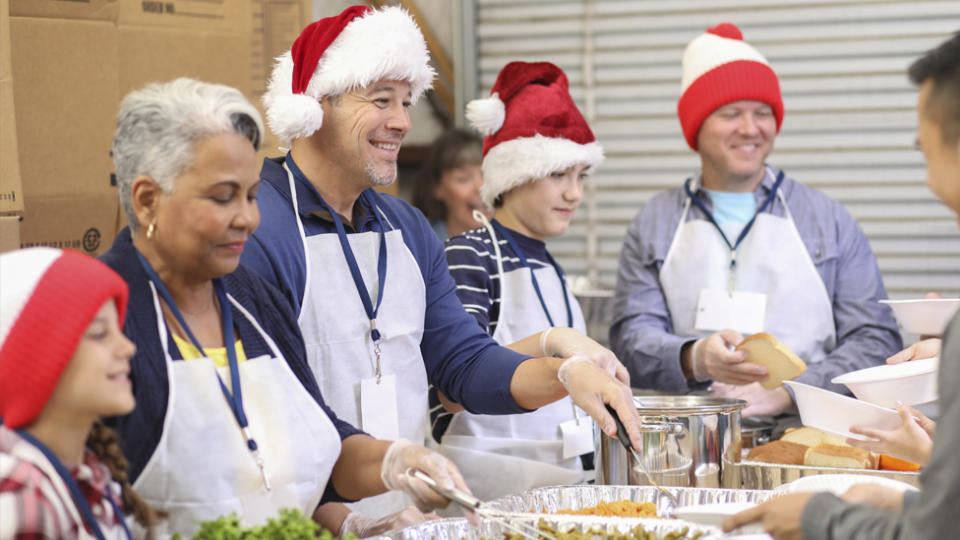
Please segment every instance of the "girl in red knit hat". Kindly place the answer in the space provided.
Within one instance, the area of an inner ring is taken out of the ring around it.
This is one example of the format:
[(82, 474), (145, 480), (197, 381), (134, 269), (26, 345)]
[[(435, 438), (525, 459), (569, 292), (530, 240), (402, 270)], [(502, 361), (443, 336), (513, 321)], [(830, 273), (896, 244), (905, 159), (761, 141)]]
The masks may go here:
[(132, 492), (126, 478), (126, 465), (113, 432), (98, 422), (100, 417), (128, 413), (135, 407), (128, 372), (135, 346), (120, 331), (128, 296), (126, 283), (107, 266), (83, 254), (49, 248), (35, 248), (0, 254), (0, 419), (0, 538), (131, 538), (123, 514), (130, 511), (146, 526), (154, 519), (150, 508)]

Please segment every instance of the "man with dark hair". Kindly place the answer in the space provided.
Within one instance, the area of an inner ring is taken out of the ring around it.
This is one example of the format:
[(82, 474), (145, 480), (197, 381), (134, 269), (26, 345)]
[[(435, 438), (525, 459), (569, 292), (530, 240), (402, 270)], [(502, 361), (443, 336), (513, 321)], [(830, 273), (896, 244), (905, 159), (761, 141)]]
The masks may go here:
[[(921, 476), (922, 491), (901, 492), (876, 485), (865, 484), (851, 488), (840, 498), (828, 493), (786, 495), (733, 516), (723, 524), (726, 531), (760, 520), (775, 539), (798, 538), (888, 539), (955, 538), (957, 533), (955, 514), (960, 494), (960, 474), (955, 455), (960, 439), (960, 319), (955, 316), (945, 334), (938, 384), (941, 421), (935, 437), (930, 461)], [(937, 196), (960, 216), (960, 32), (913, 64), (909, 70), (910, 80), (919, 86), (917, 142), (926, 157), (928, 185)]]

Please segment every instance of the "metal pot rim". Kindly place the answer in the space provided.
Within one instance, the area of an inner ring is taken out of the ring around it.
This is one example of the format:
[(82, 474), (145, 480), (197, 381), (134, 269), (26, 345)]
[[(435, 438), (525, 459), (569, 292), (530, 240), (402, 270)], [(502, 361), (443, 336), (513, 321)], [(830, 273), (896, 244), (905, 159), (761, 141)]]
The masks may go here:
[(634, 397), (634, 401), (640, 415), (689, 415), (727, 413), (738, 412), (746, 406), (746, 402), (738, 399), (724, 398), (690, 395), (651, 395)]

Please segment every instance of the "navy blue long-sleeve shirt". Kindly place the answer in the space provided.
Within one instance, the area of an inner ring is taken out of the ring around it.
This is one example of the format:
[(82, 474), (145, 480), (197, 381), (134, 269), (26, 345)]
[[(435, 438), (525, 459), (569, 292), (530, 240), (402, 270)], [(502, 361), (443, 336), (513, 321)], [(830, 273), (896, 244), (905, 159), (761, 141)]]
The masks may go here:
[[(107, 422), (119, 432), (125, 455), (130, 463), (129, 476), (131, 483), (137, 479), (161, 439), (169, 394), (166, 362), (157, 324), (157, 317), (148, 277), (138, 260), (129, 229), (124, 229), (101, 259), (128, 283), (130, 294), (123, 332), (137, 345), (137, 351), (131, 362), (131, 379), (136, 402), (135, 410), (127, 415), (111, 419)], [(326, 404), (306, 358), (306, 352), (295, 314), (282, 294), (259, 276), (241, 265), (232, 273), (222, 277), (226, 289), (258, 322), (274, 341), (296, 377), (331, 419), (342, 440), (361, 431), (339, 418)], [(246, 356), (252, 358), (273, 353), (260, 333), (241, 312), (232, 306), (234, 322)], [(168, 335), (168, 350), (175, 361), (183, 359), (172, 337)], [(343, 500), (329, 482), (322, 501)]]
[[(443, 246), (422, 213), (401, 199), (383, 194), (374, 195), (372, 188), (360, 195), (355, 206), (352, 226), (347, 233), (381, 231), (369, 200), (376, 200), (386, 218), (387, 226), (401, 231), (403, 240), (419, 267), (426, 288), (426, 308), (424, 316), (424, 331), (420, 346), (429, 382), (437, 387), (448, 397), (464, 406), (469, 412), (491, 414), (512, 414), (527, 411), (516, 404), (510, 392), (510, 381), (518, 365), (528, 358), (500, 346), (478, 326), (475, 319), (466, 312), (456, 294), (456, 285), (449, 274)], [(265, 159), (261, 173), (262, 183), (258, 192), (261, 224), (247, 245), (242, 258), (243, 263), (259, 273), (283, 292), (296, 310), (300, 309), (306, 281), (306, 257), (293, 208), (288, 177), (281, 158)], [(295, 177), (297, 203), (305, 235), (336, 234), (334, 223), (323, 216), (327, 214), (316, 189), (304, 178)]]

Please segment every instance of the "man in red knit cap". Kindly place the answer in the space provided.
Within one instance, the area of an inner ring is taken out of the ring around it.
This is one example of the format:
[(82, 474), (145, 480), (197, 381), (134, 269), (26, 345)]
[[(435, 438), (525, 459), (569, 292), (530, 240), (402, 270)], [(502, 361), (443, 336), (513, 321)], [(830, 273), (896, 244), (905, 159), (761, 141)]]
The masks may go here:
[(743, 39), (741, 31), (733, 24), (723, 22), (690, 41), (683, 56), (682, 85), (677, 110), (686, 143), (700, 155), (701, 168), (677, 188), (657, 195), (647, 203), (629, 227), (621, 253), (611, 339), (612, 348), (628, 368), (634, 385), (678, 393), (713, 386), (714, 394), (747, 400), (743, 415), (778, 415), (793, 409), (792, 397), (783, 386), (768, 390), (758, 384), (768, 376), (766, 367), (746, 361), (746, 353), (732, 350), (748, 335), (767, 331), (797, 354), (809, 367), (795, 380), (846, 394), (847, 389), (830, 381), (842, 373), (883, 363), (884, 359), (901, 348), (901, 339), (889, 308), (876, 301), (887, 297), (875, 259), (861, 228), (837, 201), (790, 178), (766, 162), (785, 116), (778, 78), (766, 59)]

